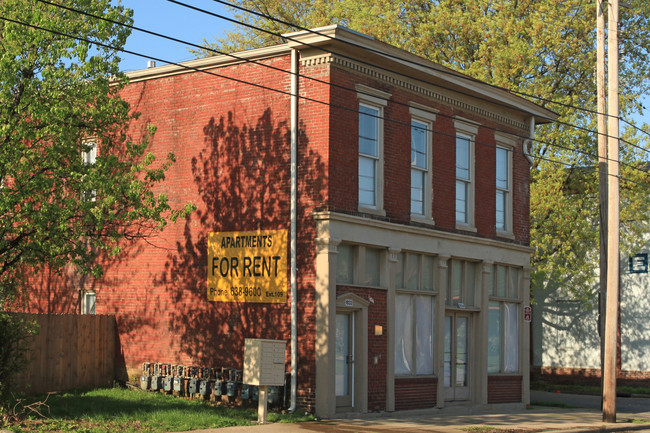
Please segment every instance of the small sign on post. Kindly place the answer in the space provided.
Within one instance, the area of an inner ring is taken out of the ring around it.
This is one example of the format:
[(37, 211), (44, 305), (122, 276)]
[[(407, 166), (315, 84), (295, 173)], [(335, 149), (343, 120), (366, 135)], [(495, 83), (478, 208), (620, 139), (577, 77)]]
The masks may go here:
[(523, 310), (523, 317), (525, 322), (531, 322), (532, 320), (532, 308), (529, 306), (525, 306)]

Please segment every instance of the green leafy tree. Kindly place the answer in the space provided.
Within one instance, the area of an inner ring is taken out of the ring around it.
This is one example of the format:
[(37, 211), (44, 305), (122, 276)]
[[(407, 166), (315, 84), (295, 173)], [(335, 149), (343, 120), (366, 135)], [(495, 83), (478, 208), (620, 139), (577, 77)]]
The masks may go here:
[[(100, 275), (102, 270), (96, 258), (101, 254), (118, 254), (121, 240), (146, 237), (189, 209), (171, 209), (165, 194), (154, 193), (155, 186), (163, 180), (173, 155), (159, 163), (146, 151), (147, 141), (154, 128), (144, 132), (141, 140), (134, 142), (127, 139), (126, 128), (135, 115), (117, 94), (127, 82), (125, 76), (119, 72), (117, 51), (89, 41), (119, 48), (123, 46), (131, 30), (122, 26), (76, 13), (35, 0), (1, 0), (0, 6), (0, 165), (0, 306), (13, 298), (24, 281), (27, 269), (31, 273), (46, 266), (57, 273), (70, 263), (82, 272)], [(131, 11), (108, 0), (57, 0), (62, 4), (122, 23), (132, 24)]]
[[(297, 30), (268, 17), (310, 28), (332, 24), (340, 24), (492, 84), (510, 89), (559, 114), (559, 123), (539, 128), (534, 153), (536, 157), (531, 173), (531, 244), (535, 251), (533, 259), (533, 284), (542, 289), (546, 285), (563, 287), (576, 299), (593, 302), (598, 249), (597, 135), (595, 114), (574, 107), (596, 110), (595, 68), (596, 6), (594, 0), (472, 0), (371, 0), (234, 0), (234, 4), (249, 11), (232, 8), (236, 16), (243, 24), (212, 42), (203, 41), (206, 49), (195, 51), (198, 56), (213, 55), (212, 49), (235, 51), (281, 42), (277, 35)], [(624, 118), (643, 112), (640, 96), (647, 93), (650, 68), (650, 39), (645, 37), (650, 29), (650, 2), (634, 1), (631, 9), (622, 9), (619, 30), (621, 38), (621, 107)], [(626, 247), (632, 249), (641, 232), (647, 231), (650, 215), (648, 177), (642, 168), (648, 159), (647, 136), (632, 128), (625, 131), (621, 156), (623, 177), (621, 185), (622, 209)]]
[[(146, 151), (147, 142), (155, 128), (151, 127), (135, 142), (127, 138), (126, 127), (136, 116), (118, 94), (127, 82), (125, 76), (119, 72), (117, 51), (105, 46), (122, 47), (130, 31), (122, 26), (86, 16), (35, 0), (0, 0), (0, 311), (16, 305), (18, 295), (28, 286), (30, 276), (42, 269), (58, 273), (70, 265), (80, 272), (101, 276), (102, 268), (98, 257), (117, 254), (127, 240), (146, 237), (191, 210), (191, 206), (173, 210), (164, 194), (155, 192), (173, 159), (173, 154), (160, 163)], [(54, 0), (60, 4), (131, 25), (133, 12), (110, 0)], [(2, 314), (0, 334), (10, 336), (12, 344), (0, 343), (0, 359), (15, 359), (21, 337), (16, 329), (28, 330), (20, 322)], [(0, 377), (0, 395), (6, 396), (6, 382), (4, 372)]]

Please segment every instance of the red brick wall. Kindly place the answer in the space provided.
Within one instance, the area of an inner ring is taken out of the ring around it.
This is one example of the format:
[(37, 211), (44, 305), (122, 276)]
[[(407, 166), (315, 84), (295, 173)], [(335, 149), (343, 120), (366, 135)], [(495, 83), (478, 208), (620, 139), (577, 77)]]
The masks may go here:
[(429, 408), (435, 407), (437, 403), (437, 395), (436, 393), (438, 378), (395, 378), (395, 410), (405, 410)]
[(488, 404), (507, 403), (517, 403), (522, 401), (522, 376), (488, 376)]
[[(448, 231), (455, 231), (455, 132), (453, 115), (480, 122), (475, 145), (475, 222), (478, 236), (492, 238), (496, 237), (495, 222), (495, 167), (496, 163), (494, 129), (518, 133), (512, 129), (479, 117), (470, 112), (464, 112), (426, 99), (398, 87), (349, 71), (331, 66), (331, 81), (338, 86), (331, 88), (332, 100), (330, 132), (332, 154), (336, 156), (336, 164), (330, 165), (330, 209), (354, 214), (358, 213), (358, 137), (358, 100), (354, 85), (358, 83), (390, 93), (391, 97), (384, 111), (384, 201), (385, 219), (397, 223), (410, 223), (410, 123), (409, 102), (416, 102), (440, 111), (433, 125), (433, 146), (432, 155), (433, 187), (432, 213), (436, 228)], [(529, 164), (518, 145), (515, 149), (513, 161), (513, 231), (516, 243), (529, 244), (529, 207), (528, 198)]]
[[(115, 314), (120, 338), (119, 358), (124, 368), (134, 375), (143, 361), (242, 368), (244, 337), (290, 339), (289, 304), (249, 304), (210, 302), (206, 301), (207, 239), (209, 232), (266, 229), (289, 229), (290, 96), (202, 73), (187, 73), (132, 83), (121, 94), (142, 116), (129, 127), (129, 137), (136, 142), (144, 138), (149, 124), (158, 128), (149, 148), (162, 162), (169, 151), (176, 154), (176, 162), (157, 191), (167, 193), (172, 207), (194, 202), (198, 210), (145, 242), (126, 244), (122, 256), (104, 259), (105, 275), (99, 282), (67, 274), (59, 278), (43, 273), (38, 280), (31, 311), (64, 313), (79, 311), (78, 290), (83, 287), (97, 291), (97, 314)], [(454, 211), (455, 147), (453, 120), (448, 116), (457, 115), (480, 121), (476, 116), (432, 102), (400, 88), (339, 68), (326, 65), (302, 68), (300, 81), (301, 95), (324, 103), (302, 98), (299, 103), (299, 123), (298, 308), (299, 359), (298, 364), (299, 402), (309, 407), (314, 403), (315, 371), (314, 343), (315, 337), (315, 230), (312, 214), (314, 210), (331, 210), (357, 214), (358, 138), (357, 92), (327, 85), (329, 81), (351, 89), (358, 82), (393, 94), (385, 111), (384, 169), (385, 220), (405, 224), (410, 222), (410, 116), (407, 104), (410, 100), (440, 110), (433, 128), (433, 214), (437, 229), (455, 231)], [(384, 292), (363, 290), (362, 296), (373, 296), (369, 334), (369, 408), (383, 410), (386, 396), (386, 335), (374, 337), (374, 324), (383, 324), (385, 330), (386, 309)], [(478, 236), (494, 237), (494, 148), (477, 145), (477, 197), (487, 201), (476, 205)], [(517, 242), (528, 243), (528, 165), (523, 156), (515, 152), (514, 171), (515, 233)], [(287, 92), (290, 87), (290, 74), (247, 63), (217, 69), (216, 73)], [(282, 56), (262, 61), (283, 70), (290, 70), (290, 56)], [(493, 143), (493, 131), (481, 127), (477, 140)], [(325, 83), (307, 79), (316, 76)]]

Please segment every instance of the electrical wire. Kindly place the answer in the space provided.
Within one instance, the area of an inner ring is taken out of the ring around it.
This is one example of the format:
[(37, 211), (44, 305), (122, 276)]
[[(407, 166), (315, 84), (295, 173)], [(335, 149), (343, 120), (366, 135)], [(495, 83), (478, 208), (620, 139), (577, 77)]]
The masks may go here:
[[(140, 57), (154, 60), (180, 67), (184, 69), (209, 75), (266, 90), (279, 93), (288, 96), (292, 96), (290, 92), (235, 78), (216, 73), (195, 67), (174, 62), (133, 51), (128, 50), (79, 36), (68, 34), (57, 30), (49, 29), (37, 25), (16, 20), (8, 17), (0, 16), (1, 20), (47, 32), (64, 37), (73, 39), (103, 47), (112, 50), (122, 52)], [(356, 113), (360, 113), (357, 109), (352, 109), (348, 107), (340, 106), (300, 95), (296, 95), (298, 98), (335, 108), (337, 108)], [(571, 163), (553, 160), (543, 156), (537, 156), (541, 159), (565, 166), (572, 165)], [(404, 122), (378, 116), (370, 116), (382, 118), (387, 121), (410, 126), (410, 122)], [(474, 143), (496, 148), (494, 144), (473, 140)], [(438, 131), (430, 131), (434, 133), (451, 137), (455, 137), (455, 134), (449, 134)], [(516, 153), (523, 154), (523, 151), (516, 151), (510, 148), (506, 150)], [(623, 180), (635, 181), (630, 179), (624, 178), (619, 175), (618, 177)], [(584, 154), (588, 156), (595, 156), (585, 152)], [(571, 151), (578, 151), (575, 149), (566, 148)], [(650, 189), (650, 185), (646, 185), (647, 188)]]
[[(265, 67), (284, 73), (293, 75), (293, 72), (264, 63), (214, 49), (208, 48), (169, 36), (123, 23), (73, 8), (65, 6), (46, 0), (36, 0), (42, 3), (57, 7), (89, 17), (105, 21), (131, 29), (149, 34), (169, 40), (204, 49), (245, 62), (251, 63)], [(525, 140), (530, 140), (541, 144), (558, 148), (568, 151), (577, 152), (589, 157), (598, 158), (598, 156), (576, 148), (572, 148), (555, 143), (552, 143), (505, 131), (492, 127), (484, 126), (484, 128), (497, 132), (501, 132)], [(320, 83), (356, 93), (366, 94), (365, 92), (315, 78), (298, 74), (294, 74)], [(440, 132), (428, 127), (425, 129), (433, 134), (444, 135), (450, 137), (455, 137), (455, 135)], [(455, 119), (453, 115), (447, 115), (433, 111), (428, 112), (446, 118)], [(394, 104), (410, 107), (407, 103), (402, 103), (398, 101), (393, 101)], [(411, 125), (409, 123), (388, 119), (384, 119), (405, 125)], [(491, 146), (496, 147), (496, 145), (485, 143), (480, 143)], [(372, 117), (382, 117), (378, 116), (369, 115)]]
[[(650, 133), (642, 129), (619, 117), (589, 109), (555, 101), (535, 95), (484, 82), (467, 75), (451, 70), (437, 68), (431, 65), (424, 65), (409, 59), (406, 59), (366, 47), (361, 47), (367, 50), (398, 60), (404, 61), (441, 73), (488, 86), (503, 91), (524, 96), (544, 102), (594, 114), (598, 114), (610, 117), (615, 117), (643, 133), (650, 136)], [(224, 0), (212, 0), (215, 2), (265, 19), (270, 20), (295, 29), (331, 39), (335, 39), (333, 37), (317, 30), (311, 29), (270, 16), (229, 2)], [(250, 24), (224, 17), (219, 14), (215, 14), (200, 8), (185, 4), (177, 0), (166, 0), (172, 3), (187, 7), (205, 13), (248, 27), (254, 30), (264, 32), (279, 37), (291, 40), (292, 39), (278, 33), (272, 32)], [(350, 41), (342, 40), (343, 43), (356, 47), (361, 46)], [(589, 131), (593, 133), (598, 133), (595, 131)], [(627, 143), (633, 146), (635, 144)]]

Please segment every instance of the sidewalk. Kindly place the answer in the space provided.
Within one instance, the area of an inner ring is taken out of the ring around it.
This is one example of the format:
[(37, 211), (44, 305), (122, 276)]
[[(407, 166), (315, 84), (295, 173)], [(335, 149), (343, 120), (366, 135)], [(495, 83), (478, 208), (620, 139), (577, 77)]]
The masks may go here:
[[(598, 409), (590, 408), (595, 402), (599, 405), (599, 398), (591, 396), (555, 395), (551, 393), (535, 393), (531, 397), (532, 402), (552, 403), (557, 401), (574, 406), (588, 406), (574, 409), (563, 409), (533, 404), (529, 410), (519, 405), (496, 405), (480, 409), (459, 406), (437, 409), (376, 414), (363, 414), (350, 419), (333, 419), (306, 423), (286, 424), (273, 424), (215, 429), (198, 430), (193, 433), (299, 433), (313, 432), (334, 433), (365, 433), (410, 432), (467, 433), (467, 428), (488, 426), (503, 430), (507, 429), (509, 433), (549, 431), (578, 433), (599, 431), (604, 432), (650, 430), (650, 424), (631, 423), (632, 419), (644, 419), (650, 421), (650, 399), (643, 399), (637, 405), (628, 406), (635, 409), (635, 413), (623, 412), (627, 405), (617, 403), (617, 424), (602, 423), (602, 412)], [(476, 433), (488, 433), (483, 431)]]

